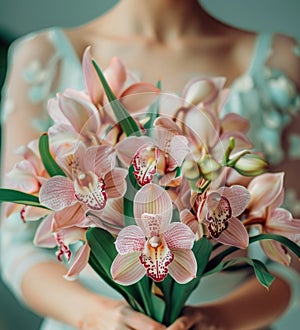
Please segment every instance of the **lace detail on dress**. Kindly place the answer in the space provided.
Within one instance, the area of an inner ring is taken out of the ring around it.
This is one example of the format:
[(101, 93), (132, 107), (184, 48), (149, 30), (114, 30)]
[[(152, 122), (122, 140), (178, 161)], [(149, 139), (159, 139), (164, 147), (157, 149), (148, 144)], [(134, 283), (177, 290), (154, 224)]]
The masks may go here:
[[(224, 113), (235, 112), (250, 120), (251, 125), (249, 133), (249, 137), (254, 144), (256, 149), (263, 152), (271, 164), (278, 164), (283, 160), (285, 152), (282, 148), (282, 134), (284, 129), (291, 121), (294, 116), (300, 112), (300, 96), (297, 91), (295, 84), (279, 70), (266, 66), (267, 59), (272, 55), (271, 41), (272, 37), (264, 34), (257, 46), (257, 57), (249, 71), (234, 82), (231, 87), (231, 92), (229, 100), (225, 106)], [(290, 149), (287, 153), (295, 158), (298, 152), (296, 140), (295, 136), (290, 135)]]

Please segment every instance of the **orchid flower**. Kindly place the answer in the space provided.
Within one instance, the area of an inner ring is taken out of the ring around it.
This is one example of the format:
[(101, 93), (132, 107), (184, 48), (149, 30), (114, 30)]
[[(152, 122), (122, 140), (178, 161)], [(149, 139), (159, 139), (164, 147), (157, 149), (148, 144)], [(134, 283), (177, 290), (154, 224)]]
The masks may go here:
[(74, 154), (70, 155), (66, 158), (71, 164), (73, 171), (72, 178), (60, 176), (54, 176), (42, 185), (40, 192), (40, 200), (42, 204), (55, 211), (59, 211), (74, 205), (79, 204), (86, 210), (92, 210), (101, 211), (105, 206), (108, 198), (119, 198), (124, 195), (126, 188), (125, 176), (127, 175), (126, 169), (115, 168), (115, 154), (111, 147), (102, 145), (86, 149), (81, 143)]
[[(251, 195), (251, 198), (247, 207), (248, 216), (244, 223), (249, 226), (257, 227), (261, 233), (279, 234), (288, 238), (297, 243), (300, 241), (300, 219), (294, 219), (290, 212), (280, 207), (282, 205), (284, 197), (283, 182), (284, 172), (280, 172), (278, 173), (266, 173), (254, 178), (249, 184), (248, 189)], [(260, 243), (265, 253), (269, 258), (285, 265), (289, 265), (290, 261), (290, 257), (286, 250), (279, 242), (272, 240), (262, 240)]]
[(250, 199), (250, 194), (246, 188), (236, 185), (229, 187), (222, 187), (216, 190), (211, 190), (203, 196), (199, 196), (200, 200), (198, 204), (196, 217), (193, 218), (191, 212), (181, 212), (181, 220), (192, 228), (194, 232), (201, 236), (204, 228), (199, 227), (205, 224), (210, 235), (213, 239), (225, 245), (235, 246), (242, 249), (248, 248), (249, 240), (249, 235), (243, 223), (237, 217), (243, 213)]
[[(20, 147), (16, 152), (24, 158), (20, 162), (16, 163), (12, 170), (6, 174), (5, 178), (7, 183), (10, 188), (23, 191), (30, 194), (38, 195), (42, 183), (49, 178), (48, 174), (45, 169), (39, 156), (38, 145), (38, 140), (33, 140), (28, 145)], [(23, 221), (31, 221), (38, 220), (50, 212), (46, 209), (26, 205), (22, 206), (19, 204), (6, 204), (6, 214), (8, 217), (11, 213), (19, 211)]]
[(158, 282), (163, 280), (168, 273), (179, 283), (186, 283), (196, 277), (197, 264), (191, 248), (193, 247), (195, 236), (189, 227), (179, 222), (175, 222), (171, 223), (172, 211), (172, 202), (169, 196), (164, 189), (155, 184), (149, 183), (141, 188), (137, 193), (134, 199), (134, 215), (137, 225), (128, 226), (121, 230), (117, 238), (115, 243), (118, 254), (114, 260), (111, 267), (111, 273), (114, 281), (123, 285), (129, 285), (137, 282), (145, 275)]
[(100, 120), (100, 116), (98, 110), (85, 94), (81, 92), (69, 89), (61, 93), (57, 94), (56, 98), (51, 99), (48, 103), (48, 112), (54, 123), (48, 130), (51, 146), (55, 153), (64, 146), (71, 146), (79, 141), (81, 141), (87, 146), (97, 145), (101, 143), (101, 138), (104, 128)]
[[(160, 90), (150, 83), (139, 82), (132, 73), (128, 72), (122, 63), (117, 57), (113, 57), (110, 62), (108, 67), (104, 71), (104, 75), (109, 85), (117, 99), (121, 101), (129, 113), (134, 113), (144, 108), (152, 103), (156, 98)], [(83, 65), (83, 72), (86, 88), (92, 102), (100, 111), (101, 119), (104, 122), (114, 122), (114, 117), (110, 110), (107, 98), (96, 71), (92, 62), (91, 48), (87, 47), (84, 53), (82, 65)]]
[(128, 166), (132, 163), (134, 170), (134, 174), (138, 183), (142, 186), (153, 181), (155, 175), (159, 176), (159, 183), (164, 186), (176, 186), (180, 184), (181, 178), (180, 176), (176, 177), (176, 169), (181, 166), (184, 159), (189, 151), (187, 139), (182, 135), (179, 134), (179, 129), (170, 119), (160, 117), (154, 124), (157, 136), (156, 140), (146, 136), (140, 137), (129, 137), (119, 142), (116, 147), (117, 153), (122, 162)]
[[(90, 248), (87, 242), (85, 234), (87, 229), (74, 226), (67, 228), (61, 228), (55, 231), (53, 227), (55, 213), (54, 213), (42, 221), (37, 230), (34, 239), (34, 244), (37, 246), (47, 248), (53, 248), (57, 247), (56, 257), (60, 262), (65, 261), (70, 264), (67, 272), (65, 278), (70, 280), (75, 279), (80, 272), (85, 268), (88, 263), (89, 256), (90, 252)], [(81, 242), (74, 255), (69, 245)]]

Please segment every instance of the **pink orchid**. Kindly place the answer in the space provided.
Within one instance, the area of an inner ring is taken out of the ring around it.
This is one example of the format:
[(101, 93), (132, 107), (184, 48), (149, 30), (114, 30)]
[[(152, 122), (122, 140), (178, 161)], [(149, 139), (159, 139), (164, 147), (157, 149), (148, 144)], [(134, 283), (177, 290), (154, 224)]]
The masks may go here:
[[(286, 237), (295, 242), (300, 242), (300, 219), (294, 219), (290, 212), (280, 207), (282, 204), (284, 199), (283, 180), (284, 175), (283, 171), (278, 173), (266, 173), (254, 178), (249, 184), (248, 189), (251, 194), (251, 198), (247, 208), (248, 218), (244, 221), (245, 225), (257, 227), (261, 233), (279, 234)], [(262, 240), (260, 243), (265, 253), (269, 258), (285, 265), (289, 265), (290, 261), (290, 257), (286, 250), (279, 242), (271, 240)]]
[[(44, 167), (39, 155), (38, 144), (38, 140), (33, 140), (28, 145), (20, 147), (16, 152), (23, 157), (23, 160), (17, 163), (14, 167), (5, 177), (7, 183), (10, 188), (22, 191), (30, 194), (37, 195), (43, 182), (47, 180), (49, 176)], [(47, 209), (35, 207), (27, 205), (22, 206), (19, 204), (6, 204), (6, 212), (7, 216), (14, 212), (19, 211), (24, 222), (25, 221), (31, 221), (38, 220), (49, 213)]]
[[(236, 185), (229, 187), (222, 187), (216, 190), (209, 191), (204, 198), (202, 196), (197, 211), (197, 220), (199, 221), (200, 225), (204, 223), (212, 238), (225, 245), (230, 245), (245, 249), (249, 243), (249, 236), (247, 231), (241, 220), (236, 218), (243, 213), (250, 199), (250, 194), (247, 189), (242, 186)], [(189, 221), (192, 225), (190, 214), (186, 213), (183, 222)], [(194, 223), (194, 228), (197, 228)]]
[(179, 129), (170, 119), (159, 117), (154, 124), (154, 130), (157, 137), (155, 140), (147, 136), (139, 137), (129, 137), (121, 141), (116, 147), (119, 158), (128, 166), (133, 163), (134, 173), (138, 183), (142, 186), (151, 182), (153, 182), (154, 176), (159, 176), (159, 183), (164, 186), (175, 186), (179, 185), (181, 181), (181, 177), (176, 175), (176, 169), (182, 165), (182, 163), (189, 151), (188, 142), (184, 136), (179, 134)]
[(57, 154), (59, 149), (62, 149), (62, 146), (71, 146), (81, 140), (86, 146), (98, 145), (101, 141), (100, 137), (103, 133), (104, 127), (101, 123), (98, 110), (90, 100), (87, 95), (82, 92), (69, 89), (61, 93), (57, 94), (56, 98), (51, 99), (48, 104), (48, 112), (55, 124), (50, 127), (48, 131), (52, 150)]
[[(148, 83), (140, 82), (129, 72), (126, 69), (122, 63), (117, 57), (113, 57), (110, 62), (109, 65), (103, 73), (108, 83), (116, 97), (121, 101), (129, 113), (134, 113), (144, 108), (152, 103), (157, 97), (160, 90), (152, 84)], [(86, 88), (93, 104), (99, 109), (102, 121), (114, 122), (114, 116), (111, 112), (105, 93), (96, 71), (92, 62), (91, 50), (88, 46), (84, 52), (82, 65)]]
[[(65, 278), (71, 280), (75, 279), (80, 272), (85, 268), (88, 263), (89, 256), (90, 252), (90, 248), (87, 242), (86, 237), (86, 228), (82, 228), (74, 226), (67, 228), (60, 228), (55, 231), (53, 227), (55, 212), (41, 222), (36, 232), (34, 240), (34, 244), (37, 246), (47, 248), (53, 248), (57, 247), (57, 251), (56, 253), (58, 261), (66, 261), (70, 264), (67, 272)], [(74, 257), (72, 251), (69, 246), (73, 244), (78, 244), (80, 241), (81, 245), (77, 247)]]
[(126, 187), (125, 177), (127, 173), (126, 169), (115, 168), (115, 154), (111, 147), (102, 145), (85, 149), (83, 145), (80, 144), (77, 150), (72, 156), (67, 157), (71, 164), (71, 168), (73, 169), (72, 178), (60, 176), (54, 176), (41, 186), (40, 197), (41, 204), (46, 206), (52, 210), (59, 211), (71, 206), (79, 204), (86, 210), (94, 210), (99, 211), (104, 208), (108, 199), (121, 197), (125, 193)]
[(134, 200), (134, 215), (137, 225), (128, 226), (121, 230), (116, 240), (116, 247), (118, 254), (111, 266), (111, 273), (114, 280), (118, 283), (125, 285), (129, 285), (135, 283), (141, 279), (145, 274), (155, 281), (161, 281), (166, 277), (168, 273), (179, 283), (186, 283), (196, 277), (197, 264), (191, 248), (193, 247), (195, 236), (188, 226), (178, 222), (171, 223), (172, 213), (172, 202), (169, 196), (164, 189), (157, 185), (151, 183), (142, 187), (137, 193)]

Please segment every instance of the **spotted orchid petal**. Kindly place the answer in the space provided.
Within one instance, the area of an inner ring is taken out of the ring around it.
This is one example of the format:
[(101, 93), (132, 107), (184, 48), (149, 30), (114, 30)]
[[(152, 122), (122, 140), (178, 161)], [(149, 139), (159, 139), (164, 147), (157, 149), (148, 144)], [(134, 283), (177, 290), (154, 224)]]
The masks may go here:
[(133, 225), (125, 227), (121, 230), (118, 236), (115, 244), (117, 249), (118, 253), (122, 255), (134, 252), (142, 251), (144, 247), (145, 243), (145, 235), (140, 227)]
[(150, 145), (144, 145), (138, 149), (133, 159), (133, 160), (134, 175), (139, 185), (143, 186), (147, 184), (152, 182), (153, 178), (157, 171), (157, 165), (156, 158), (157, 154), (156, 149), (154, 146)]
[(41, 204), (51, 209), (56, 211), (61, 210), (69, 206), (70, 206), (76, 202), (75, 193), (73, 182), (69, 179), (63, 176), (55, 176), (50, 178), (47, 182), (43, 184), (40, 190), (40, 194), (39, 196)]
[(248, 190), (242, 186), (238, 185), (234, 185), (230, 187), (223, 187), (218, 189), (217, 191), (220, 195), (224, 197), (229, 201), (231, 210), (231, 215), (234, 217), (239, 216), (245, 209), (249, 202), (251, 196)]
[(173, 250), (174, 258), (173, 262), (168, 265), (170, 275), (175, 279), (175, 281), (181, 284), (184, 284), (190, 281), (196, 277), (197, 267), (197, 262), (194, 255), (192, 251), (188, 250)]
[(155, 281), (158, 282), (162, 281), (168, 274), (168, 268), (169, 264), (174, 260), (174, 256), (172, 252), (169, 248), (167, 244), (162, 236), (152, 236), (147, 242), (140, 256), (140, 261), (143, 265), (145, 267), (147, 276), (151, 278)]
[(133, 284), (137, 282), (144, 276), (146, 272), (144, 267), (140, 261), (140, 252), (135, 252), (123, 255), (118, 254), (114, 260), (111, 266), (111, 274), (115, 282), (122, 285), (129, 285)]
[(228, 220), (228, 226), (226, 230), (223, 230), (217, 238), (215, 238), (217, 241), (225, 245), (235, 246), (242, 249), (246, 249), (248, 247), (249, 243), (249, 236), (247, 231), (245, 227), (239, 219), (233, 217)]
[(119, 159), (125, 164), (123, 165), (129, 166), (131, 163), (138, 149), (144, 145), (153, 145), (154, 143), (153, 139), (150, 138), (146, 136), (137, 137), (131, 136), (127, 137), (123, 140), (118, 143), (115, 148)]
[(101, 210), (105, 207), (107, 199), (106, 188), (105, 184), (103, 179), (98, 177), (97, 175), (91, 172), (81, 173), (76, 177), (78, 178), (74, 182), (74, 195), (78, 201), (85, 205), (88, 209), (97, 210)]
[[(134, 216), (137, 224), (141, 227), (145, 234), (149, 233), (150, 224), (147, 224), (148, 221), (142, 220), (142, 214), (148, 214), (159, 215), (160, 219), (159, 228), (160, 226), (160, 231), (164, 231), (168, 225), (171, 221), (172, 213), (172, 203), (171, 199), (165, 190), (159, 186), (155, 184), (150, 183), (142, 187), (136, 194), (134, 200)], [(153, 221), (158, 222), (154, 218)], [(149, 220), (152, 221), (150, 217)]]
[(24, 221), (35, 221), (39, 220), (43, 217), (44, 217), (52, 211), (48, 210), (44, 208), (36, 207), (25, 205), (22, 210), (21, 212), (21, 216)]

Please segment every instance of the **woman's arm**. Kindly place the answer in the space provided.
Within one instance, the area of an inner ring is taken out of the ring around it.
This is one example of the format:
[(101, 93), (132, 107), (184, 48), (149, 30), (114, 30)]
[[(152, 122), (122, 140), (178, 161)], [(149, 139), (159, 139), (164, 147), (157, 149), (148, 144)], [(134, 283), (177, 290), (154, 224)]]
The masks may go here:
[(291, 294), (289, 286), (285, 281), (278, 277), (272, 284), (269, 290), (261, 286), (257, 279), (253, 277), (233, 292), (219, 301), (198, 306), (190, 306), (186, 307), (181, 317), (172, 325), (167, 329), (172, 330), (186, 330), (190, 329), (197, 330), (205, 330), (209, 329), (220, 330), (257, 330), (271, 325), (278, 317), (284, 313), (289, 303)]

